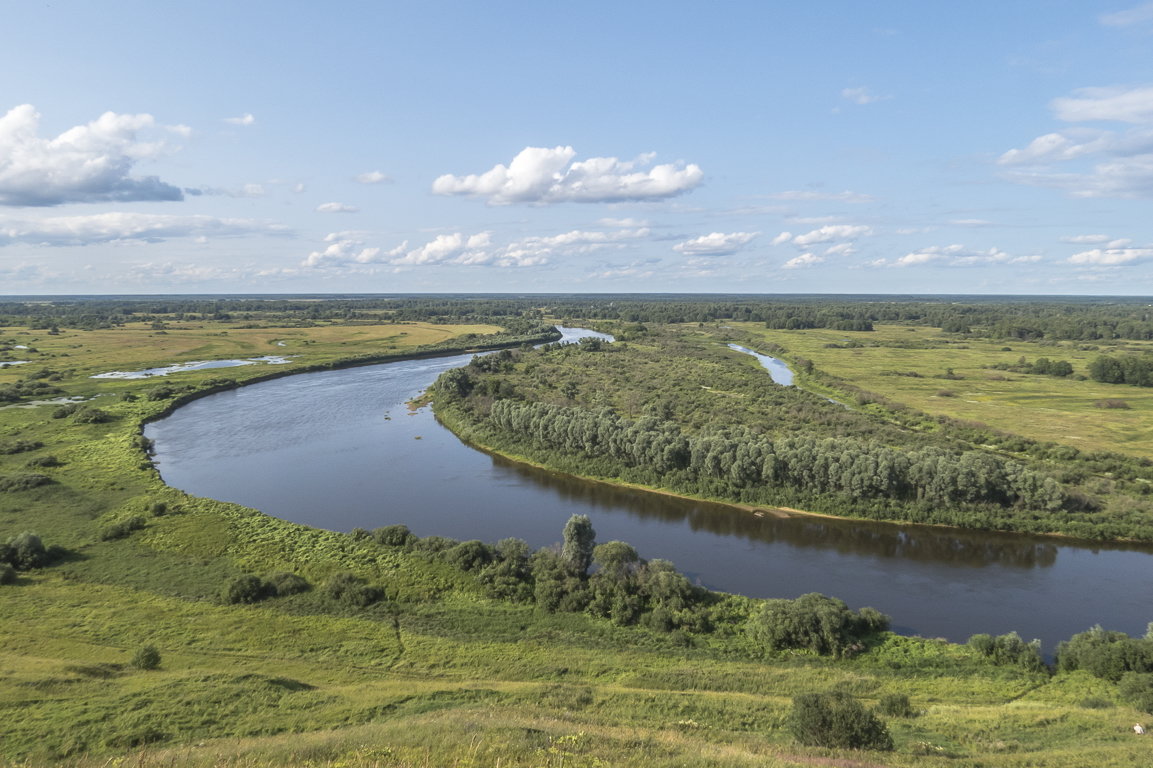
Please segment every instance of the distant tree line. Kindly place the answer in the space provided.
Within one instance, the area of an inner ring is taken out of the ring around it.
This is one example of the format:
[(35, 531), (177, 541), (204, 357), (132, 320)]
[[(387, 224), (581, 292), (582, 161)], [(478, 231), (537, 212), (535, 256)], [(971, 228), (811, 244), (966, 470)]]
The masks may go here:
[(537, 325), (547, 316), (584, 318), (622, 324), (668, 323), (756, 322), (775, 329), (823, 328), (846, 331), (869, 331), (876, 323), (902, 323), (944, 328), (945, 332), (1022, 340), (1153, 340), (1153, 310), (1146, 299), (1126, 297), (1063, 299), (961, 296), (849, 296), (587, 295), (544, 294), (514, 297), (480, 294), (473, 296), (402, 296), (398, 295), (181, 297), (45, 297), (0, 300), (0, 325), (22, 325), (35, 329), (75, 328), (80, 329), (110, 328), (132, 323), (209, 320), (239, 323), (311, 324), (321, 322), (359, 323), (408, 320), (412, 321), (503, 324), (514, 319)]

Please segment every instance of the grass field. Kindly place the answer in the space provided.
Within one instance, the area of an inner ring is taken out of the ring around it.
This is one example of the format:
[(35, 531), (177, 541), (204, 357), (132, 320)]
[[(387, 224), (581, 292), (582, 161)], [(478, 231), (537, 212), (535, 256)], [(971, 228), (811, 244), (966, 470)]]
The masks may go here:
[[(166, 328), (160, 331), (136, 325), (113, 329), (85, 330), (63, 330), (56, 335), (19, 328), (0, 328), (0, 340), (9, 340), (37, 351), (13, 350), (10, 354), (29, 361), (26, 365), (4, 367), (0, 358), (0, 383), (17, 380), (39, 366), (69, 368), (81, 377), (112, 371), (138, 370), (183, 362), (254, 357), (272, 355), (291, 356), (296, 364), (312, 364), (342, 358), (401, 351), (471, 334), (481, 335), (495, 333), (501, 329), (491, 325), (445, 325), (419, 322), (373, 325), (346, 325), (324, 324), (313, 327), (238, 328), (232, 323), (203, 321), (166, 323)], [(237, 368), (195, 372), (200, 377), (236, 373)]]
[[(931, 328), (907, 326), (878, 326), (874, 332), (851, 332), (820, 329), (798, 331), (768, 330), (754, 323), (734, 324), (789, 351), (787, 356), (811, 359), (817, 368), (864, 389), (930, 414), (982, 422), (996, 428), (1030, 438), (1071, 445), (1086, 451), (1107, 450), (1145, 457), (1153, 456), (1153, 391), (1143, 388), (1099, 383), (1089, 380), (1033, 375), (991, 369), (996, 363), (1015, 364), (1023, 355), (1030, 363), (1041, 357), (1070, 361), (1076, 374), (1086, 375), (1088, 363), (1101, 354), (1109, 354), (1115, 346), (1067, 343), (1047, 344), (965, 339)], [(1129, 409), (1105, 409), (1096, 404), (1106, 400), (1124, 400)], [(1126, 342), (1120, 345), (1130, 350), (1153, 350), (1150, 343)], [(834, 349), (853, 342), (863, 346)], [(909, 344), (922, 344), (926, 348), (905, 348)], [(951, 368), (954, 378), (943, 378)]]
[[(0, 540), (28, 529), (68, 551), (63, 560), (0, 588), (0, 762), (12, 765), (137, 766), (813, 766), (1134, 766), (1148, 757), (1148, 744), (1128, 731), (1140, 715), (1118, 699), (1116, 686), (1078, 673), (1050, 677), (988, 663), (964, 646), (891, 635), (867, 653), (843, 662), (792, 652), (764, 658), (745, 635), (703, 635), (687, 647), (673, 636), (575, 614), (555, 614), (485, 598), (477, 579), (438, 560), (271, 518), (235, 505), (187, 496), (162, 484), (138, 442), (140, 421), (168, 406), (168, 401), (126, 397), (159, 386), (158, 380), (92, 380), (90, 374), (190, 360), (287, 351), (302, 366), (442, 340), (451, 334), (482, 333), (480, 326), (334, 326), (250, 330), (212, 324), (184, 329), (174, 323), (164, 336), (134, 331), (0, 332), (38, 350), (33, 366), (61, 370), (64, 394), (101, 395), (95, 402), (112, 420), (93, 424), (52, 417), (53, 406), (0, 409), (0, 442), (39, 440), (41, 448), (0, 456), (0, 474), (24, 472), (29, 462), (52, 454), (60, 464), (39, 469), (54, 482), (28, 490), (0, 493)], [(870, 706), (886, 693), (909, 694), (920, 717), (889, 720), (897, 746), (893, 753), (860, 753), (799, 747), (785, 726), (792, 695), (835, 688), (847, 690)], [(387, 602), (361, 609), (335, 604), (319, 590), (249, 605), (225, 605), (219, 597), (236, 576), (292, 570), (317, 585), (346, 569), (386, 588)], [(254, 377), (268, 368), (248, 367), (177, 374), (162, 382), (191, 387), (216, 376)], [(130, 666), (135, 651), (154, 645), (163, 659), (155, 671)], [(122, 538), (106, 539), (108, 526), (136, 515), (143, 525)], [(0, 382), (24, 375), (19, 366), (0, 372)]]

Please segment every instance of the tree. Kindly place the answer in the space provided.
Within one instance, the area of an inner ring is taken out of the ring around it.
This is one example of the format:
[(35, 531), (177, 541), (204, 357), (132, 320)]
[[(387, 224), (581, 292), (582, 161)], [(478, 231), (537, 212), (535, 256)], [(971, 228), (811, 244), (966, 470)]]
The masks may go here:
[(592, 562), (596, 535), (588, 515), (572, 515), (566, 524), (563, 533), (562, 558), (570, 570), (581, 576), (585, 576)]

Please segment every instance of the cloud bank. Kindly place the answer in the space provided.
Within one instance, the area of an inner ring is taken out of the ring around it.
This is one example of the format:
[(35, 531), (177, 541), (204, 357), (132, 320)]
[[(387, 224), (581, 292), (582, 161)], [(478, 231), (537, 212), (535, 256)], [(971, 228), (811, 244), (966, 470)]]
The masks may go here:
[(17, 243), (41, 246), (78, 246), (125, 241), (159, 242), (174, 238), (197, 237), (232, 237), (256, 234), (275, 235), (286, 235), (290, 230), (280, 225), (249, 219), (111, 212), (93, 215), (53, 217), (31, 220), (0, 218), (0, 247)]

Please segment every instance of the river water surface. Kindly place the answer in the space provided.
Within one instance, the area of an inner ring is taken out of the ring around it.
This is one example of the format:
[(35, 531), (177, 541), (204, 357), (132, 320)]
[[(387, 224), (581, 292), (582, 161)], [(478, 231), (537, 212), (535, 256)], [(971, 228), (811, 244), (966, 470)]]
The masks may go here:
[[(1140, 635), (1153, 617), (1153, 548), (1119, 545), (1084, 545), (1051, 538), (803, 517), (757, 516), (732, 508), (583, 481), (521, 465), (469, 448), (436, 422), (428, 408), (412, 413), (404, 403), (428, 387), (442, 371), (468, 363), (470, 354), (288, 376), (216, 394), (190, 403), (145, 430), (155, 442), (157, 466), (168, 484), (197, 495), (241, 503), (287, 520), (339, 531), (405, 523), (417, 534), (492, 541), (514, 535), (537, 547), (557, 542), (570, 514), (589, 514), (600, 542), (616, 539), (632, 542), (644, 557), (670, 559), (692, 578), (709, 587), (758, 597), (792, 597), (815, 591), (839, 597), (854, 607), (871, 605), (892, 616), (896, 630), (963, 641), (973, 633), (1019, 631), (1026, 639), (1041, 638), (1050, 653), (1056, 642), (1095, 624)], [(568, 340), (597, 334), (579, 329), (562, 329)]]

